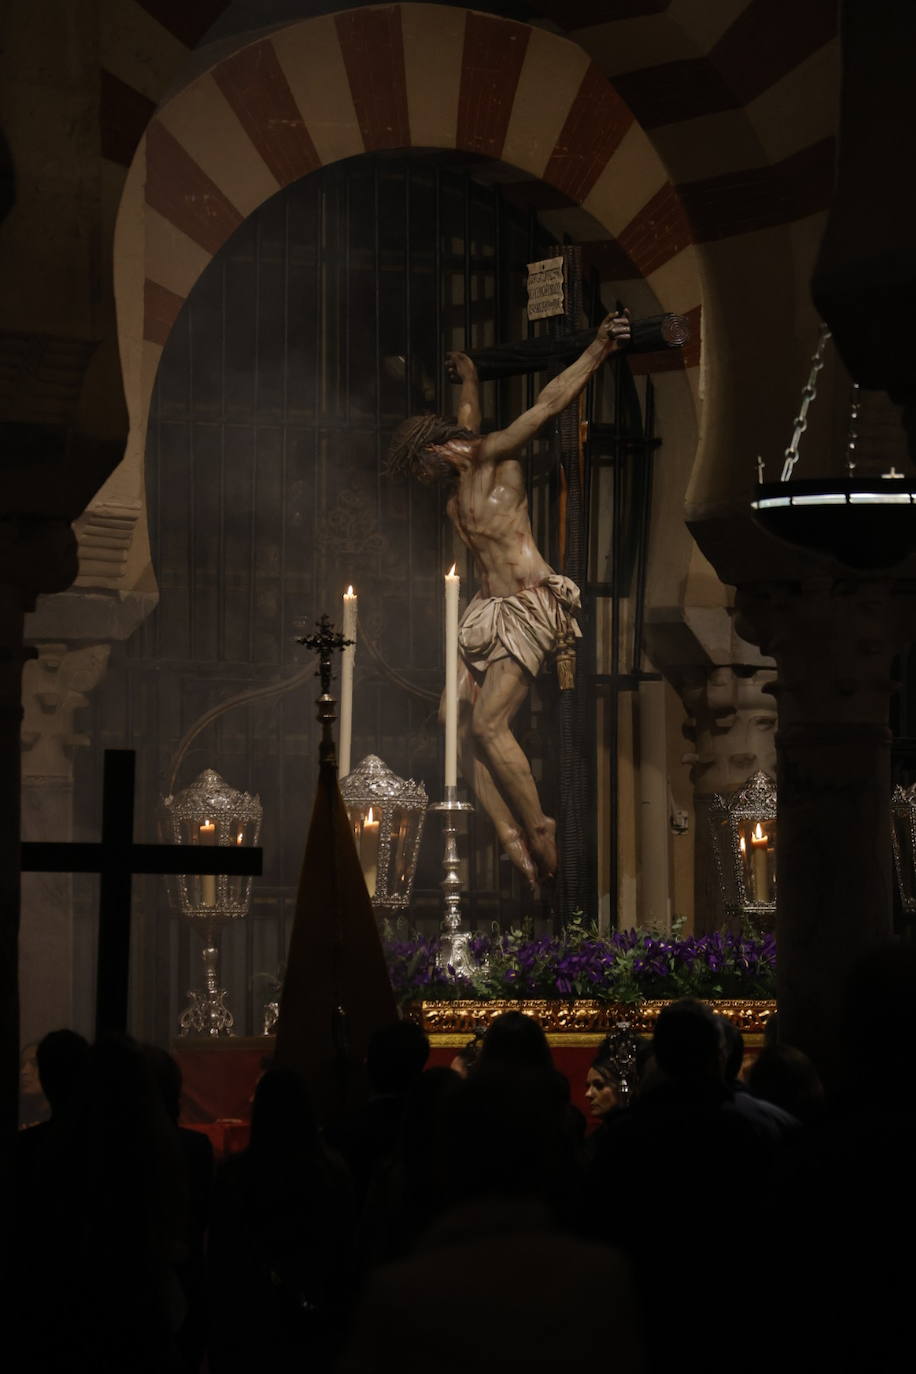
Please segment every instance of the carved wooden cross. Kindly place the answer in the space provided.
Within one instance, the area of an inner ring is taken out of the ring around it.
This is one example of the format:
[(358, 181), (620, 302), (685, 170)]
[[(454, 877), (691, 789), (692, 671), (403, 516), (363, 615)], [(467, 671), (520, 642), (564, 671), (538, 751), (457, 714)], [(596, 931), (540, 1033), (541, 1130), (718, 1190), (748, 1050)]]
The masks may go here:
[(21, 867), (24, 872), (100, 873), (95, 1036), (108, 1031), (126, 1031), (128, 1004), (130, 924), (133, 874), (215, 874), (237, 876), (259, 876), (262, 871), (262, 848), (228, 846), (206, 847), (159, 844), (138, 844), (133, 841), (135, 758), (133, 750), (105, 750), (104, 763), (102, 833), (100, 842), (23, 842)]
[[(595, 340), (595, 328), (557, 336), (547, 335), (468, 351), (468, 356), (474, 361), (480, 381), (531, 374), (569, 363)], [(690, 337), (689, 323), (684, 316), (667, 314), (631, 322), (631, 337), (622, 350), (629, 355), (647, 353), (683, 347)], [(451, 382), (459, 381), (458, 375), (447, 368)]]

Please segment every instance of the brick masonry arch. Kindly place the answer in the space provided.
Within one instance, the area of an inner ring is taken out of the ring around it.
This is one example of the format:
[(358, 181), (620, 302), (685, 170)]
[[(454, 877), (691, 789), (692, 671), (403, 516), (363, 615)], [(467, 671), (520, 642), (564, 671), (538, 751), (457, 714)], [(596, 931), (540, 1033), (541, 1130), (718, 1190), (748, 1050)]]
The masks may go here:
[[(699, 316), (701, 289), (695, 250), (679, 196), (648, 137), (614, 87), (579, 45), (538, 28), (480, 13), (432, 4), (402, 4), (338, 12), (292, 24), (234, 51), (160, 105), (138, 148), (127, 176), (116, 227), (115, 278), (120, 341), (131, 422), (127, 461), (141, 465), (148, 407), (161, 352), (184, 301), (207, 264), (248, 215), (288, 184), (336, 160), (383, 149), (442, 147), (501, 160), (551, 188), (560, 220), (568, 219), (572, 237), (598, 241), (613, 263), (602, 275), (640, 280), (642, 302)], [(699, 329), (687, 362), (694, 367), (699, 360)]]

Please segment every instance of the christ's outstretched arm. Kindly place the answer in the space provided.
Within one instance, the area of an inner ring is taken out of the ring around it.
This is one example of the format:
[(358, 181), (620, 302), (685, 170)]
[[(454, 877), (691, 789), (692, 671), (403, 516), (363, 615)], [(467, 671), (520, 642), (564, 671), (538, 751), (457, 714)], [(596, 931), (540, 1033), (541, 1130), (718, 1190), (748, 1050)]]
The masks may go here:
[(626, 311), (609, 314), (597, 329), (595, 339), (573, 363), (543, 388), (532, 406), (504, 430), (492, 433), (485, 437), (481, 458), (498, 462), (516, 453), (535, 436), (548, 419), (562, 412), (582, 391), (591, 377), (610, 354), (618, 350), (630, 336), (630, 320)]

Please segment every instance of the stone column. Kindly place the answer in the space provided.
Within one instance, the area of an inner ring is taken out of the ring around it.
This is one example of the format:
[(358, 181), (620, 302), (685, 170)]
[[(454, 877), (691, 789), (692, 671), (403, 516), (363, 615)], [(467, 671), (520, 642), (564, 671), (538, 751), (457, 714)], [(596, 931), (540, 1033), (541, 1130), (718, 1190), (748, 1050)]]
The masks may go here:
[(848, 970), (865, 949), (892, 936), (891, 791), (889, 710), (892, 660), (899, 647), (916, 633), (916, 586), (889, 578), (846, 578), (827, 574), (790, 582), (757, 583), (740, 587), (736, 603), (740, 633), (777, 660), (777, 679), (771, 689), (778, 701), (777, 770), (778, 793), (777, 900), (778, 989), (781, 1039), (808, 1052), (829, 1080), (837, 1083), (841, 1069), (838, 1043), (840, 1002)]
[(76, 542), (67, 520), (9, 517), (0, 519), (0, 1054), (0, 1132), (7, 1141), (18, 1126), (19, 1039), (19, 1006), (17, 977), (20, 886), (20, 770), (21, 674), (26, 652), (23, 645), (23, 620), (39, 593), (55, 591), (69, 585), (76, 573)]
[(670, 933), (671, 923), (669, 871), (670, 865), (670, 840), (666, 697), (667, 685), (663, 680), (641, 682), (638, 698), (639, 750), (639, 855), (638, 890), (640, 924)]
[(738, 792), (758, 769), (776, 777), (776, 702), (769, 690), (775, 677), (775, 669), (741, 665), (713, 667), (699, 680), (681, 689), (681, 695), (691, 719), (683, 731), (694, 747), (681, 760), (691, 765), (690, 775), (695, 791), (695, 930), (698, 935), (721, 928), (727, 922), (713, 851), (708, 814), (713, 795)]
[[(88, 743), (88, 737), (74, 731), (74, 713), (89, 702), (85, 694), (98, 684), (108, 663), (109, 645), (96, 645), (71, 649), (64, 643), (39, 644), (36, 656), (23, 669), (22, 782), (21, 836), (25, 840), (49, 839), (67, 841), (73, 839), (73, 755), (76, 748)], [(21, 1041), (28, 1044), (54, 1028), (73, 1025), (73, 875), (30, 873), (22, 877), (20, 956)]]

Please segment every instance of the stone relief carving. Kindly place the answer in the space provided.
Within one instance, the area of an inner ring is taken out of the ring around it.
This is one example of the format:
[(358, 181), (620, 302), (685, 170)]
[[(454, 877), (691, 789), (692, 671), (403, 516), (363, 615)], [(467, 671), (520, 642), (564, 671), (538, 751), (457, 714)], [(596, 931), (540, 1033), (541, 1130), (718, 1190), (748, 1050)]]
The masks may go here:
[(107, 666), (110, 652), (109, 645), (95, 645), (73, 649), (62, 643), (46, 643), (38, 646), (37, 657), (27, 662), (23, 669), (23, 783), (30, 784), (71, 778), (73, 750), (89, 743), (89, 737), (74, 729), (74, 712), (88, 704), (87, 693), (99, 684)]
[(691, 778), (698, 797), (731, 792), (740, 788), (754, 772), (761, 770), (775, 777), (776, 767), (775, 735), (777, 720), (777, 707), (774, 697), (765, 690), (775, 680), (775, 669), (716, 667), (709, 672), (706, 682), (686, 688), (682, 695), (692, 719), (684, 726), (684, 735), (694, 742), (695, 748), (683, 755), (682, 761), (691, 765)]
[(131, 546), (142, 512), (140, 502), (130, 504), (107, 502), (89, 506), (75, 526), (79, 543), (79, 572), (75, 585), (114, 588), (121, 588), (128, 568), (128, 558)]

